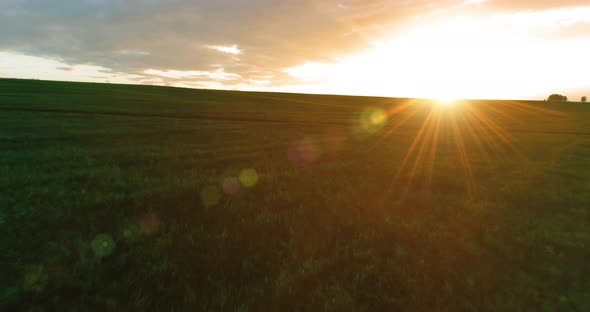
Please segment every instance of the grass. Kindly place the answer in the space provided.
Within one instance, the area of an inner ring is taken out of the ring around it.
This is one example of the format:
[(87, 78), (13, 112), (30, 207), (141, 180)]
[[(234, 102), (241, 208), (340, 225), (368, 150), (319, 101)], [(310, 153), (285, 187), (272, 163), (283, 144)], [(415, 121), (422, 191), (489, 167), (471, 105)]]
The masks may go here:
[(160, 87), (33, 81), (2, 79), (0, 83), (0, 303), (6, 310), (131, 310), (181, 310), (230, 311), (291, 310), (360, 311), (389, 310), (494, 311), (505, 310), (590, 311), (590, 237), (588, 208), (590, 204), (590, 113), (589, 104), (498, 101), (467, 101), (444, 107), (426, 100), (194, 90)]

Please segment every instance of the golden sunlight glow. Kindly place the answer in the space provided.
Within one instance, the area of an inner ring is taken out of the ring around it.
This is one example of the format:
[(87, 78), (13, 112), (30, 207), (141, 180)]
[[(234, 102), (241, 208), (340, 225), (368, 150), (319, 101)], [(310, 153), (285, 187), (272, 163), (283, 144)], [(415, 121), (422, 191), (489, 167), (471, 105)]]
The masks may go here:
[(441, 105), (442, 106), (449, 106), (454, 104), (455, 103), (457, 99), (451, 96), (442, 96), (435, 99), (437, 104)]
[[(388, 34), (381, 40), (372, 41), (373, 47), (359, 54), (340, 58), (332, 62), (310, 62), (285, 69), (285, 73), (310, 85), (302, 91), (308, 92), (431, 98), (438, 99), (445, 103), (451, 103), (453, 99), (478, 99), (523, 98), (541, 96), (548, 90), (582, 87), (583, 71), (568, 71), (567, 76), (559, 73), (564, 69), (585, 66), (583, 51), (590, 49), (590, 41), (583, 38), (556, 39), (550, 42), (531, 36), (532, 30), (541, 27), (535, 24), (524, 26), (517, 23), (509, 23), (506, 16), (483, 15), (458, 17), (447, 19), (434, 20), (427, 24), (415, 24)], [(546, 61), (557, 57), (561, 61), (550, 63)], [(565, 57), (563, 46), (569, 46)]]
[[(485, 103), (465, 105), (460, 109), (447, 110), (442, 106), (443, 101), (435, 101), (440, 104), (427, 108), (428, 114), (424, 116), (421, 127), (417, 129), (397, 173), (393, 176), (390, 187), (385, 191), (384, 200), (388, 198), (394, 190), (404, 197), (413, 185), (420, 185), (426, 189), (430, 188), (436, 170), (439, 142), (443, 139), (450, 143), (456, 155), (450, 156), (456, 159), (458, 172), (463, 178), (465, 189), (471, 198), (479, 196), (472, 166), (473, 153), (479, 152), (476, 158), (482, 156), (485, 160), (491, 152), (496, 155), (510, 153), (511, 157), (523, 155), (517, 148), (518, 144), (515, 140), (502, 126), (502, 120), (489, 116), (486, 112), (490, 107)], [(393, 131), (387, 131), (387, 127), (397, 129), (398, 125), (392, 124), (387, 126), (381, 137), (379, 141), (381, 145)], [(398, 106), (392, 111), (396, 114), (402, 113), (412, 106), (410, 102)], [(398, 122), (403, 119), (395, 118)], [(450, 101), (446, 104), (457, 102)], [(450, 157), (443, 154), (442, 157)], [(521, 158), (524, 162), (527, 158)]]

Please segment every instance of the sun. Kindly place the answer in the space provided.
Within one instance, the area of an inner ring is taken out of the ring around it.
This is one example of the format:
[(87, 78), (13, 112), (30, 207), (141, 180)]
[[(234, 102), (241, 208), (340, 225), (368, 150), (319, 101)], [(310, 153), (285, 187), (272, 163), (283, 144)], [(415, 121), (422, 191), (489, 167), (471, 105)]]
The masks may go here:
[(435, 99), (436, 103), (443, 106), (448, 106), (454, 104), (457, 100), (457, 98), (450, 96), (440, 96)]
[(454, 93), (451, 92), (437, 92), (439, 93), (433, 95), (431, 98), (433, 102), (440, 106), (451, 106), (455, 104), (459, 99), (459, 97), (452, 94)]

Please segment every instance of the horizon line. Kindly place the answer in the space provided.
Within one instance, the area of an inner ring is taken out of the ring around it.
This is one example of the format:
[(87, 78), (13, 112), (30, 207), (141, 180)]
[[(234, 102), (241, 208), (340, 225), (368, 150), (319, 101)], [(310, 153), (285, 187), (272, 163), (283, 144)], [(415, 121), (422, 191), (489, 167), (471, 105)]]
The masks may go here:
[[(436, 98), (420, 97), (403, 97), (395, 96), (373, 95), (346, 94), (324, 93), (306, 93), (290, 91), (273, 91), (251, 90), (226, 89), (220, 88), (201, 88), (182, 86), (177, 86), (157, 84), (133, 83), (107, 82), (64, 80), (60, 80), (33, 78), (5, 77), (0, 77), (0, 80), (19, 80), (34, 81), (55, 82), (96, 84), (130, 86), (140, 86), (153, 87), (172, 88), (189, 90), (208, 91), (236, 92), (251, 93), (285, 94), (302, 95), (329, 96), (354, 97), (367, 98), (401, 99), (408, 99), (431, 101), (437, 101), (440, 100)], [(498, 98), (494, 99), (474, 98), (458, 98), (451, 101), (512, 101), (535, 102), (543, 102), (547, 99), (506, 99)], [(578, 101), (569, 100), (568, 102), (576, 103)], [(551, 92), (552, 95), (557, 92)]]

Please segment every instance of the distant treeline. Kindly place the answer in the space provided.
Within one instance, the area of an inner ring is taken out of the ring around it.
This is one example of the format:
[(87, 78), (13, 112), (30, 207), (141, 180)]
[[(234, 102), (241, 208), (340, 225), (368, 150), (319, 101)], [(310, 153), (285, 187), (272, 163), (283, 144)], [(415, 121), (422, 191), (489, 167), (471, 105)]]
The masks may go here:
[[(562, 95), (558, 94), (551, 94), (546, 100), (546, 101), (551, 102), (567, 102), (568, 100), (567, 96)], [(587, 101), (587, 97), (585, 96), (583, 96), (580, 101), (583, 103), (586, 103)]]

